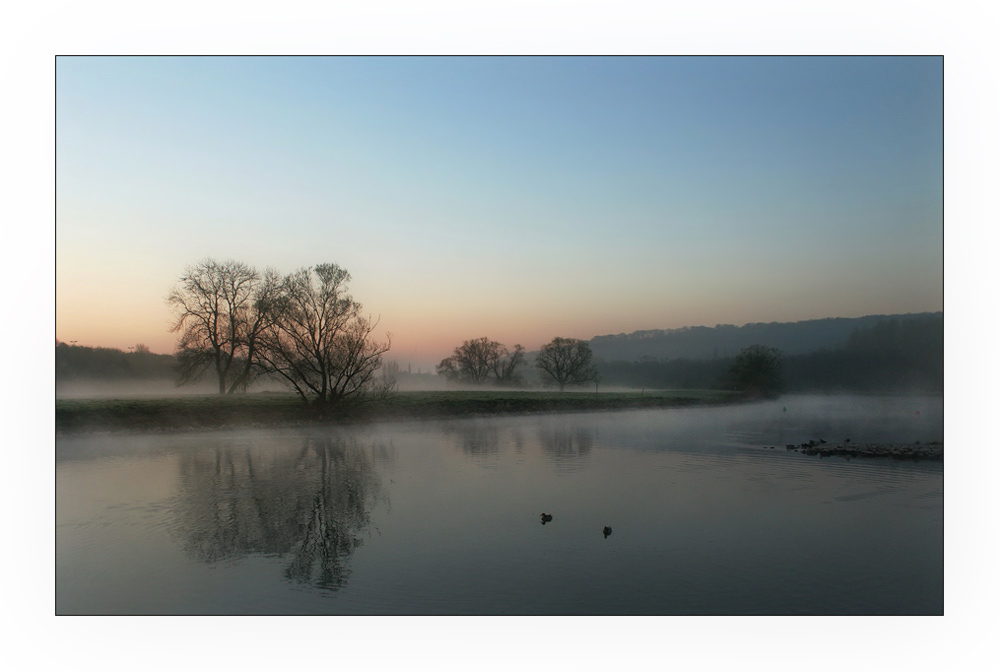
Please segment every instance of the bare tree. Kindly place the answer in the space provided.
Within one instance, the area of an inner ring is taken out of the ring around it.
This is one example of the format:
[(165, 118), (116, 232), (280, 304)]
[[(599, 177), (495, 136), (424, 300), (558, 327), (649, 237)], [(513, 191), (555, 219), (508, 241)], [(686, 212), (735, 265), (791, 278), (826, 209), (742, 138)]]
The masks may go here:
[(454, 355), (444, 359), (435, 367), (438, 374), (444, 376), (448, 379), (454, 381), (458, 381), (462, 379), (462, 373), (457, 359)]
[(282, 279), (275, 270), (268, 268), (260, 276), (254, 287), (251, 308), (245, 316), (240, 334), (243, 350), (242, 365), (233, 383), (234, 388), (239, 386), (244, 392), (257, 377), (268, 372), (263, 356), (267, 333), (275, 327), (284, 310), (285, 298), (282, 293)]
[(597, 380), (597, 373), (591, 364), (592, 353), (587, 342), (577, 339), (556, 337), (542, 348), (535, 361), (535, 366), (539, 369), (543, 384), (556, 384), (562, 392), (567, 385), (577, 385)]
[(744, 348), (736, 357), (728, 372), (728, 378), (731, 385), (751, 396), (777, 397), (782, 389), (782, 353), (779, 349), (758, 344)]
[(381, 356), (390, 349), (390, 342), (380, 343), (372, 339), (377, 323), (361, 314), (362, 305), (353, 300), (345, 289), (351, 275), (337, 264), (322, 264), (301, 269), (284, 278), (281, 284), (280, 306), (273, 324), (261, 338), (260, 356), (266, 370), (281, 377), (305, 400), (321, 406), (350, 399), (360, 399), (374, 393), (389, 392), (392, 381), (375, 376), (381, 366)]
[(257, 343), (261, 334), (273, 321), (278, 287), (277, 274), (269, 270), (262, 274), (244, 263), (231, 260), (220, 262), (208, 258), (196, 265), (187, 267), (178, 285), (168, 295), (167, 302), (174, 309), (176, 319), (170, 331), (181, 332), (177, 350), (177, 355), (182, 384), (198, 380), (209, 371), (214, 371), (221, 394), (245, 391), (259, 365)]
[(492, 361), (491, 369), (498, 385), (518, 385), (524, 382), (517, 370), (517, 368), (525, 363), (525, 357), (523, 345), (515, 344), (513, 350), (509, 351), (505, 348), (498, 352), (498, 356)]
[(438, 372), (454, 380), (481, 384), (485, 382), (491, 371), (490, 352), (493, 348), (493, 343), (486, 336), (482, 338), (464, 341), (462, 345), (456, 347), (452, 356), (442, 361), (437, 368)]
[(480, 384), (484, 384), (492, 375), (499, 384), (512, 384), (517, 382), (516, 368), (524, 362), (524, 348), (516, 344), (513, 353), (500, 343), (483, 337), (478, 339), (464, 341), (462, 345), (455, 348), (453, 355), (443, 360), (437, 367), (438, 373), (452, 380)]

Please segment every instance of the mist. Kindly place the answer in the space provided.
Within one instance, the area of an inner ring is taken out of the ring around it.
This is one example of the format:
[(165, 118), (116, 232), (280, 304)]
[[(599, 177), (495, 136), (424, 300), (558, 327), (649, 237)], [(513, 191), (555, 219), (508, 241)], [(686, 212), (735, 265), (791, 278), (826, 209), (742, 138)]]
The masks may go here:
[[(943, 313), (870, 316), (862, 318), (833, 318), (794, 323), (749, 324), (648, 331), (590, 338), (596, 381), (564, 388), (568, 392), (602, 392), (654, 390), (733, 389), (729, 374), (737, 354), (751, 343), (774, 348), (781, 356), (781, 393), (943, 395)], [(210, 374), (192, 384), (176, 385), (176, 357), (138, 350), (134, 352), (58, 344), (56, 350), (56, 398), (167, 396), (216, 394), (219, 387)], [(419, 369), (415, 373), (409, 363), (386, 358), (378, 375), (394, 380), (397, 392), (448, 391), (534, 391), (558, 389), (544, 386), (534, 363), (537, 353), (529, 352), (514, 370), (513, 383), (498, 384), (492, 377), (477, 385)], [(264, 378), (256, 380), (248, 392), (278, 392), (288, 390), (278, 378)]]

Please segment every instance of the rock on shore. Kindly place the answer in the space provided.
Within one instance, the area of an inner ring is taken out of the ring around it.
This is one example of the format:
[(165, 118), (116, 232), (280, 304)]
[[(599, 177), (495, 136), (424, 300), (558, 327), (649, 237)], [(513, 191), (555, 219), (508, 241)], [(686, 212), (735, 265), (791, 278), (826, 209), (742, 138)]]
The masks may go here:
[[(786, 450), (798, 452), (811, 456), (829, 457), (838, 456), (848, 458), (888, 458), (900, 460), (911, 460), (918, 461), (922, 460), (943, 461), (943, 442), (897, 444), (877, 443), (851, 443), (835, 444), (812, 440), (807, 443), (785, 445)], [(773, 445), (764, 448), (774, 449)]]

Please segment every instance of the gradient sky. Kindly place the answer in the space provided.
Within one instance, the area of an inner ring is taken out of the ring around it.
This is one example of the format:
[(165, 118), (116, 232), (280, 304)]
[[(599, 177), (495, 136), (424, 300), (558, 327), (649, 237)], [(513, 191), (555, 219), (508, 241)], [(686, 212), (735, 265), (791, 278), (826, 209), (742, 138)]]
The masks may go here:
[(942, 59), (934, 57), (584, 58), (59, 57), (57, 63), (56, 337), (83, 345), (121, 347), (143, 342), (157, 352), (172, 352), (175, 341), (165, 297), (185, 267), (206, 257), (231, 258), (284, 271), (332, 261), (352, 272), (351, 292), (394, 338), (388, 358), (428, 369), (464, 340), (482, 336), (534, 350), (555, 336), (583, 337), (637, 330), (943, 310)]

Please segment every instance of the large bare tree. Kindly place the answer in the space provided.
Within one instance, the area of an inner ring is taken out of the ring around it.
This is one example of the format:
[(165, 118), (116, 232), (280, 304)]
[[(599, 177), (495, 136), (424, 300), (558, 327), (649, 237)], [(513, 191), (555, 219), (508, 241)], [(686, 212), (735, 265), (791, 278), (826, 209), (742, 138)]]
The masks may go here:
[(187, 267), (166, 300), (174, 310), (176, 318), (171, 330), (180, 333), (177, 349), (181, 383), (193, 382), (212, 370), (217, 379), (219, 394), (227, 394), (246, 390), (259, 368), (259, 343), (261, 335), (273, 324), (279, 295), (280, 282), (277, 274), (270, 269), (262, 273), (242, 262), (231, 260), (220, 262), (207, 258), (196, 265)]
[(591, 364), (592, 352), (587, 342), (577, 339), (556, 337), (542, 348), (535, 361), (535, 366), (539, 369), (543, 384), (556, 384), (562, 392), (567, 385), (578, 385), (597, 380), (597, 372)]
[(320, 406), (389, 391), (389, 382), (375, 375), (381, 366), (381, 356), (390, 349), (389, 337), (384, 344), (372, 339), (377, 323), (361, 314), (362, 306), (346, 292), (351, 275), (337, 264), (321, 264), (301, 269), (285, 277), (281, 284), (280, 307), (273, 324), (262, 337), (260, 355), (267, 371), (281, 377), (306, 401), (311, 401)]

